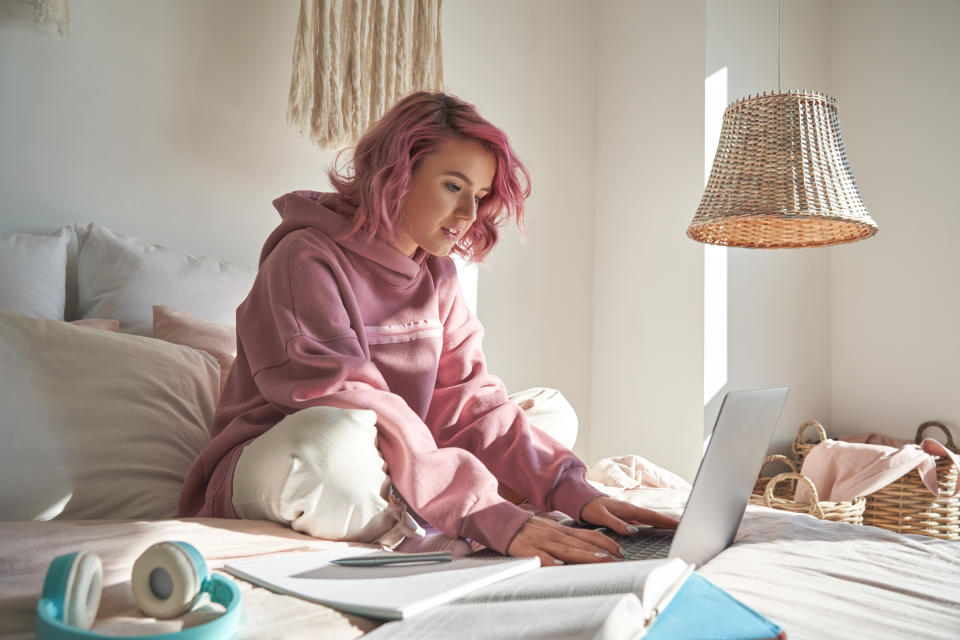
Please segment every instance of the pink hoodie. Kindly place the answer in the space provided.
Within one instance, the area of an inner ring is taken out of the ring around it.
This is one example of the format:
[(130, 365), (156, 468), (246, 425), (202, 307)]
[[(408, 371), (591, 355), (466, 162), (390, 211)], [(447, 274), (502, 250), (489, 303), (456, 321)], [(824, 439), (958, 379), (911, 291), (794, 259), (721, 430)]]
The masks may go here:
[(232, 506), (232, 475), (242, 447), (293, 412), (313, 406), (372, 409), (378, 414), (378, 444), (394, 486), (418, 515), (451, 537), (471, 538), (503, 553), (531, 513), (502, 499), (497, 492), (498, 479), (527, 497), (540, 510), (558, 510), (578, 518), (586, 502), (602, 494), (587, 483), (583, 463), (555, 440), (532, 426), (516, 404), (508, 400), (503, 383), (487, 372), (481, 346), (483, 328), (465, 305), (452, 259), (429, 256), (419, 249), (411, 259), (379, 240), (368, 242), (360, 235), (343, 239), (351, 226), (350, 209), (337, 195), (297, 191), (273, 201), (283, 220), (263, 245), (258, 276), (247, 299), (237, 308), (237, 357), (225, 385), (212, 430), (213, 437), (189, 469), (178, 504), (181, 516), (237, 517)]

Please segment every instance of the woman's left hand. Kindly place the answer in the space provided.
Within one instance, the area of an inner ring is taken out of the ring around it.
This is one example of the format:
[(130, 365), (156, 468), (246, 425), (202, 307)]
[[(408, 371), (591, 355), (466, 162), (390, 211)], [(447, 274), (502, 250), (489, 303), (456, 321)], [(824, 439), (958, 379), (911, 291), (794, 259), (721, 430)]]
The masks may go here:
[(581, 511), (581, 519), (585, 522), (605, 527), (623, 535), (634, 535), (638, 529), (637, 525), (648, 525), (665, 529), (675, 529), (678, 523), (677, 519), (655, 511), (635, 506), (629, 503), (606, 496), (600, 496), (589, 501)]

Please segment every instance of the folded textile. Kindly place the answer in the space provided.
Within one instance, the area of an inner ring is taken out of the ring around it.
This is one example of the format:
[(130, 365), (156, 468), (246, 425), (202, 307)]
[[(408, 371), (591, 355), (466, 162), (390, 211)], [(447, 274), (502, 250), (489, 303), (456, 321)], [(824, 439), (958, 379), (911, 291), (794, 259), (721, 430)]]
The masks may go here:
[(604, 458), (595, 464), (588, 467), (586, 476), (588, 480), (609, 487), (624, 489), (649, 488), (663, 488), (684, 490), (689, 491), (691, 487), (690, 483), (671, 471), (661, 467), (638, 455), (626, 455), (617, 457)]
[[(924, 439), (919, 445), (880, 436), (849, 436), (862, 442), (828, 440), (816, 445), (805, 458), (800, 472), (811, 479), (817, 489), (820, 500), (833, 501), (850, 501), (877, 491), (902, 477), (914, 469), (918, 469), (924, 484), (934, 497), (939, 495), (934, 456), (946, 456), (953, 460), (954, 464), (960, 464), (960, 458), (935, 439)], [(811, 498), (805, 483), (798, 483), (794, 501), (808, 502)], [(952, 492), (952, 496), (960, 492), (960, 479)], [(899, 445), (871, 444), (879, 441)]]

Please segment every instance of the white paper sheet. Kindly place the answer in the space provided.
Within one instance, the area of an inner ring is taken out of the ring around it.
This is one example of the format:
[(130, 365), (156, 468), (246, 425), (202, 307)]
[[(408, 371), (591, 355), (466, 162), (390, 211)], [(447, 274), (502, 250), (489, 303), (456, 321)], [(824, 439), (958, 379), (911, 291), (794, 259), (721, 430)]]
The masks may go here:
[(272, 590), (328, 605), (340, 610), (381, 619), (405, 618), (454, 599), (479, 588), (539, 568), (538, 558), (461, 558), (451, 562), (420, 564), (396, 564), (380, 566), (342, 566), (330, 563), (334, 559), (372, 553), (370, 549), (352, 548), (342, 550), (281, 554), (247, 559), (228, 563), (225, 568), (228, 572)]

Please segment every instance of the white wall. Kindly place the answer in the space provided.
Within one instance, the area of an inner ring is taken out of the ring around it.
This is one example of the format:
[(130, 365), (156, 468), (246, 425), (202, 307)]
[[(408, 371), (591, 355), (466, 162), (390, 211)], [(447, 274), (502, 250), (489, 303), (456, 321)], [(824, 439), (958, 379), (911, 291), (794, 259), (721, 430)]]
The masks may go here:
[[(560, 387), (579, 413), (582, 434), (574, 451), (589, 461), (610, 455), (639, 453), (692, 479), (698, 461), (702, 414), (702, 259), (699, 247), (683, 235), (703, 187), (696, 159), (702, 156), (704, 16), (703, 1), (673, 3), (606, 0), (600, 3), (564, 0), (474, 2), (449, 0), (444, 3), (445, 80), (449, 89), (475, 102), (484, 114), (507, 131), (534, 176), (526, 243), (508, 230), (480, 276), (479, 314), (487, 330), (485, 347), (491, 368), (513, 389), (537, 385)], [(493, 32), (499, 45), (490, 47)]]
[[(191, 252), (255, 265), (263, 239), (278, 221), (271, 199), (295, 188), (329, 189), (325, 171), (335, 154), (317, 150), (284, 121), (299, 0), (142, 0), (93, 0), (72, 3), (72, 37), (64, 38), (34, 25), (31, 7), (22, 0), (0, 1), (0, 232), (44, 232), (66, 223), (95, 221), (119, 232)], [(583, 430), (589, 434), (595, 94), (595, 17), (589, 2), (540, 0), (531, 2), (446, 0), (442, 19), (447, 89), (476, 103), (484, 115), (507, 131), (533, 175), (526, 247), (513, 227), (505, 229), (487, 270), (481, 270), (480, 315), (489, 332), (485, 344), (491, 368), (513, 390), (535, 385), (560, 387), (581, 416)], [(587, 434), (575, 450), (589, 458)]]
[[(491, 368), (514, 390), (535, 384), (561, 387), (580, 414), (583, 433), (576, 452), (588, 459), (637, 452), (689, 476), (695, 467), (702, 427), (703, 248), (682, 236), (703, 186), (704, 79), (722, 66), (728, 68), (727, 99), (776, 87), (776, 2), (759, 0), (690, 2), (447, 0), (444, 4), (445, 77), (449, 89), (476, 103), (484, 114), (507, 130), (534, 177), (526, 244), (510, 229), (480, 277), (480, 309)], [(818, 416), (842, 431), (877, 429), (906, 436), (921, 419), (939, 417), (958, 426), (958, 339), (951, 326), (960, 309), (949, 280), (960, 259), (950, 245), (960, 223), (948, 187), (959, 169), (952, 105), (958, 103), (958, 2), (928, 0), (917, 3), (785, 0), (783, 87), (822, 89), (838, 98), (848, 153), (866, 203), (881, 229), (870, 241), (826, 250), (774, 251), (728, 250), (727, 388), (784, 383), (794, 387), (775, 444), (786, 446), (800, 421)], [(0, 232), (49, 230), (62, 224), (90, 220), (172, 247), (252, 264), (276, 217), (269, 201), (292, 188), (327, 188), (325, 173), (333, 154), (318, 151), (284, 122), (297, 1), (91, 0), (74, 3), (71, 38), (34, 26), (30, 7), (21, 0), (0, 0)]]
[(832, 263), (832, 423), (837, 432), (879, 431), (911, 439), (919, 422), (931, 419), (944, 420), (960, 437), (960, 334), (957, 330), (960, 307), (956, 284), (960, 258), (956, 245), (960, 232), (956, 187), (960, 166), (960, 130), (956, 124), (960, 94), (960, 3), (955, 0), (920, 0), (913, 2), (847, 0), (830, 4), (831, 81), (840, 106), (840, 116), (850, 160), (867, 207), (880, 227), (875, 238), (834, 253)]
[(627, 0), (606, 0), (599, 4), (594, 292), (593, 371), (591, 455), (595, 458), (636, 452), (691, 479), (699, 460), (702, 421), (703, 267), (701, 247), (683, 235), (702, 192), (703, 105), (704, 2), (634, 2)]
[[(911, 439), (919, 422), (937, 418), (960, 430), (959, 339), (954, 328), (960, 309), (953, 282), (960, 258), (951, 245), (960, 228), (951, 186), (960, 170), (960, 136), (954, 122), (960, 95), (960, 77), (955, 69), (960, 56), (960, 2), (950, 1), (783, 0), (782, 88), (817, 89), (836, 97), (848, 156), (866, 205), (881, 229), (873, 239), (832, 248), (777, 251), (729, 250), (728, 388), (787, 383), (793, 388), (774, 442), (774, 449), (785, 450), (800, 423), (809, 418), (822, 419), (831, 434), (876, 431)], [(706, 76), (727, 66), (729, 100), (777, 87), (777, 2), (762, 0), (708, 0)], [(707, 406), (706, 421), (711, 423), (717, 407), (717, 398)]]
[(72, 3), (72, 35), (66, 38), (34, 25), (31, 6), (21, 0), (1, 0), (0, 15), (0, 232), (49, 230), (65, 223), (95, 221), (123, 233), (192, 252), (255, 265), (263, 239), (279, 220), (271, 199), (295, 188), (328, 188), (325, 172), (333, 154), (318, 151), (284, 122), (298, 2), (214, 1), (171, 0), (132, 2), (97, 0)]
[(505, 228), (487, 266), (480, 268), (478, 312), (487, 332), (484, 344), (490, 370), (503, 379), (510, 391), (540, 385), (561, 389), (579, 415), (582, 431), (574, 452), (589, 459), (591, 364), (591, 305), (593, 242), (596, 44), (595, 13), (590, 4), (576, 0), (496, 1), (446, 0), (443, 5), (444, 70), (446, 89), (476, 104), (483, 115), (505, 130), (532, 175), (532, 196), (527, 202), (527, 234), (523, 242), (514, 227)]
[[(726, 382), (708, 402), (704, 412), (704, 429), (711, 429), (725, 390), (785, 385), (792, 388), (771, 446), (775, 450), (786, 451), (800, 424), (811, 418), (830, 420), (830, 274), (831, 252), (849, 250), (844, 247), (836, 249), (759, 250), (755, 249), (718, 249), (727, 255), (727, 303)], [(778, 3), (770, 0), (707, 0), (705, 78), (726, 68), (727, 104), (745, 96), (778, 90)], [(782, 89), (815, 89), (830, 95), (828, 33), (829, 3), (825, 0), (783, 0), (783, 45), (780, 83)], [(707, 116), (722, 120), (722, 107)], [(707, 316), (708, 325), (721, 320)], [(710, 156), (717, 145), (713, 139)], [(859, 165), (852, 164), (856, 175)]]

